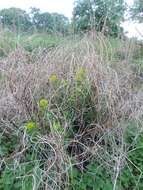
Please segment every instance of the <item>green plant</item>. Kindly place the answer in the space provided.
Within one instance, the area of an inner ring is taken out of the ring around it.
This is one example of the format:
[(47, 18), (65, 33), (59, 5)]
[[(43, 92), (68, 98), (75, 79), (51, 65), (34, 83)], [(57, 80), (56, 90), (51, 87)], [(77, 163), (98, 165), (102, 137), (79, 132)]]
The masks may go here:
[(32, 164), (22, 165), (18, 167), (20, 168), (13, 168), (10, 164), (6, 166), (4, 171), (2, 173), (0, 180), (0, 189), (3, 190), (32, 190), (32, 181), (33, 183), (32, 175), (30, 175), (31, 172), (33, 168)]
[(124, 189), (125, 188), (129, 188), (130, 190), (139, 189), (137, 190), (142, 190), (143, 188), (143, 134), (137, 126), (137, 123), (135, 122), (130, 122), (128, 128), (127, 127), (126, 137), (125, 135), (126, 142), (129, 148), (128, 149), (127, 157), (126, 160), (126, 164), (124, 168), (121, 173), (119, 180), (120, 187)]
[(73, 170), (72, 169), (70, 177), (71, 179), (71, 188), (69, 189), (76, 190), (112, 190), (112, 185), (110, 177), (106, 172), (104, 167), (100, 166), (94, 161), (89, 164), (86, 170), (82, 172), (74, 167)]

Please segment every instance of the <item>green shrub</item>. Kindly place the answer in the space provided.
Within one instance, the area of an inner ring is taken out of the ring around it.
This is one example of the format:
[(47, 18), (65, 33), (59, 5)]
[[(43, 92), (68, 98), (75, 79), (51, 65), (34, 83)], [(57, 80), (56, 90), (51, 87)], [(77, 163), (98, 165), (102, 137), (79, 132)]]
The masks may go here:
[(89, 164), (87, 169), (86, 170), (86, 171), (81, 172), (81, 171), (75, 168), (74, 167), (71, 173), (70, 180), (71, 178), (71, 190), (112, 190), (112, 185), (110, 177), (108, 173), (106, 173), (106, 169), (101, 166), (98, 166), (95, 161)]
[(126, 189), (127, 188), (131, 190), (138, 189), (138, 190), (142, 190), (143, 188), (143, 134), (142, 132), (135, 122), (132, 122), (131, 124), (130, 122), (126, 133), (125, 139), (128, 146), (128, 151), (127, 155), (126, 164), (123, 170), (122, 170), (120, 178), (119, 177), (120, 186), (122, 189)]

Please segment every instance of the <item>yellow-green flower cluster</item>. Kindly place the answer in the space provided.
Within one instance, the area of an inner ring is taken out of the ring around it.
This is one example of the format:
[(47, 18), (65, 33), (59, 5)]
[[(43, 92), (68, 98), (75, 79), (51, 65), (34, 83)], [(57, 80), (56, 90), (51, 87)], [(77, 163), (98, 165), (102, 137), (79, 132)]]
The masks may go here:
[(27, 130), (31, 130), (37, 128), (37, 126), (35, 122), (31, 121), (27, 122), (27, 124), (25, 126)]
[(58, 80), (57, 77), (57, 75), (55, 74), (51, 74), (50, 78), (48, 79), (52, 82), (54, 82)]
[(79, 69), (76, 73), (76, 80), (78, 81), (82, 81), (86, 79), (86, 69), (83, 67), (79, 68)]
[(39, 107), (42, 109), (46, 109), (47, 108), (49, 103), (48, 100), (43, 98), (44, 99), (39, 100)]
[(54, 122), (52, 126), (53, 131), (59, 132), (63, 132), (61, 131), (63, 130), (60, 123), (58, 122)]

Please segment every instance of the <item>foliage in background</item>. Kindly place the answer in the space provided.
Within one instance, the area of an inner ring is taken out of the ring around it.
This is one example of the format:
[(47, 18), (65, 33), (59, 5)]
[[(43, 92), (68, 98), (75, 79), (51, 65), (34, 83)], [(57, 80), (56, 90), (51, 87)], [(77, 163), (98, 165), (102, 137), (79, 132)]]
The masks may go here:
[(34, 32), (35, 30), (38, 32), (58, 33), (59, 33), (63, 35), (68, 33), (69, 22), (68, 18), (61, 14), (55, 13), (49, 13), (47, 12), (41, 13), (39, 9), (35, 8), (31, 8), (31, 12), (29, 14), (25, 11), (21, 9), (15, 8), (9, 8), (7, 9), (2, 9), (0, 12), (0, 25), (1, 23), (2, 27), (6, 27), (15, 32), (20, 34), (22, 32)]
[(136, 20), (140, 22), (141, 24), (143, 21), (143, 0), (135, 0), (134, 3), (133, 8), (132, 6), (130, 10), (131, 14), (131, 18), (134, 20)]
[(124, 18), (125, 6), (125, 4), (123, 0), (114, 1), (110, 0), (96, 0), (98, 1), (90, 0), (77, 0), (75, 3), (73, 14), (73, 23), (76, 31), (85, 31), (94, 29), (98, 31), (104, 31), (102, 32), (113, 36), (117, 36), (123, 32), (123, 30), (120, 25)]
[(30, 16), (26, 13), (27, 12), (23, 10), (18, 8), (11, 8), (7, 9), (2, 9), (0, 12), (0, 23), (3, 27), (5, 26), (9, 28), (9, 29), (14, 31), (15, 32), (19, 32), (19, 33), (23, 31), (28, 31), (31, 26)]
[(23, 32), (44, 32), (65, 35), (69, 34), (69, 32), (74, 30), (75, 33), (79, 32), (83, 32), (91, 30), (102, 31), (104, 34), (109, 35), (116, 37), (123, 34), (123, 29), (120, 25), (123, 20), (124, 20), (125, 6), (124, 0), (113, 1), (111, 0), (96, 0), (98, 1), (90, 0), (76, 0), (73, 12), (73, 17), (71, 23), (68, 18), (61, 14), (56, 13), (42, 12), (38, 9), (33, 7), (30, 13), (26, 13), (26, 11), (16, 8), (4, 9), (0, 11), (0, 23), (3, 27), (7, 27), (11, 30), (18, 33)]

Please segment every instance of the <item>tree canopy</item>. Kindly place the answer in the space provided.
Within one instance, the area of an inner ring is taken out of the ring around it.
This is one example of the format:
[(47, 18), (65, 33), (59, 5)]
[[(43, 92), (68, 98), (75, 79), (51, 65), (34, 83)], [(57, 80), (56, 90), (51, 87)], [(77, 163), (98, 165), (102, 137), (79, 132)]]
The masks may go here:
[(117, 35), (117, 34), (121, 29), (120, 25), (124, 18), (125, 5), (124, 0), (115, 0), (117, 1), (109, 0), (76, 0), (73, 12), (73, 19), (76, 31), (82, 31), (87, 30), (93, 28), (98, 31), (105, 31), (111, 34), (112, 35)]
[(53, 32), (62, 33), (62, 34), (68, 31), (68, 28), (69, 22), (68, 18), (61, 14), (56, 13), (40, 12), (40, 9), (35, 8), (31, 8), (31, 12), (29, 14), (25, 11), (21, 9), (17, 8), (10, 8), (8, 9), (2, 9), (0, 12), (0, 23), (5, 27), (7, 27), (12, 30), (16, 32), (26, 31), (26, 32), (30, 30), (35, 29), (39, 32)]
[[(93, 29), (115, 37), (123, 33), (123, 28), (120, 26), (124, 19), (124, 14), (126, 9), (125, 0), (115, 0), (117, 1), (109, 0), (75, 0), (74, 7), (73, 11), (72, 26), (74, 26), (74, 31), (78, 33), (79, 32), (84, 32)], [(0, 23), (2, 26), (7, 27), (12, 30), (16, 32), (34, 31), (43, 32), (53, 33), (67, 34), (71, 25), (69, 19), (63, 15), (58, 13), (41, 12), (38, 8), (32, 7), (30, 13), (18, 8), (14, 8), (4, 9), (0, 10)], [(132, 10), (133, 15), (136, 15), (136, 18), (140, 17), (140, 22), (142, 17), (143, 4), (143, 0), (137, 0)]]
[(4, 26), (6, 26), (11, 29), (14, 30), (18, 31), (21, 30), (23, 31), (28, 30), (28, 29), (31, 25), (31, 21), (29, 16), (26, 12), (26, 11), (23, 10), (18, 8), (11, 8), (7, 9), (2, 9), (0, 12), (0, 23)]
[(135, 0), (134, 3), (133, 7), (131, 9), (131, 18), (134, 20), (136, 20), (140, 22), (143, 22), (143, 0)]

